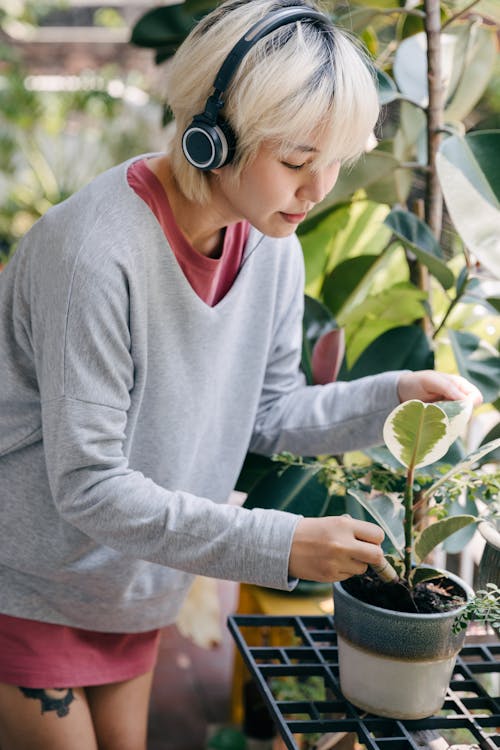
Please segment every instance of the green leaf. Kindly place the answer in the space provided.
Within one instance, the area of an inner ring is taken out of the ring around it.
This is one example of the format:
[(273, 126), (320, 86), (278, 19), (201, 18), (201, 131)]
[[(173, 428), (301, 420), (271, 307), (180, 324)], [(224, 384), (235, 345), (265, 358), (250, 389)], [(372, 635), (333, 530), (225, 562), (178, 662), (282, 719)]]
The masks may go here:
[(352, 380), (390, 370), (401, 370), (408, 369), (413, 370), (434, 369), (434, 354), (426, 334), (418, 324), (408, 326), (398, 326), (387, 331), (372, 342), (364, 351), (351, 369), (347, 369), (345, 363), (339, 374), (339, 380)]
[(206, 746), (208, 750), (245, 750), (247, 745), (245, 736), (239, 729), (228, 727), (223, 727), (217, 730), (213, 736), (209, 740)]
[(403, 96), (410, 101), (422, 107), (427, 106), (428, 98), (426, 71), (426, 38), (425, 33), (421, 32), (405, 39), (399, 44), (396, 50), (393, 67), (393, 72), (398, 88)]
[(141, 47), (154, 48), (161, 48), (173, 54), (195, 24), (199, 17), (188, 12), (184, 3), (155, 8), (145, 13), (136, 23), (132, 30), (131, 43)]
[(487, 297), (486, 299), (487, 303), (493, 307), (497, 312), (500, 312), (500, 297)]
[(453, 69), (457, 75), (455, 80), (451, 79), (447, 92), (444, 117), (446, 122), (461, 122), (473, 109), (485, 91), (494, 71), (494, 67), (497, 54), (497, 30), (493, 27), (471, 22), (457, 24), (449, 30), (457, 38)]
[(468, 332), (457, 331), (450, 329), (448, 334), (458, 369), (460, 374), (472, 382), (481, 392), (486, 402), (494, 401), (500, 393), (500, 357), (488, 346), (472, 333)]
[(276, 470), (276, 462), (269, 457), (249, 452), (247, 454), (235, 487), (236, 491), (247, 493), (265, 476), (271, 472)]
[(441, 284), (445, 289), (449, 289), (454, 283), (454, 275), (443, 260), (443, 254), (441, 249), (428, 226), (414, 214), (400, 209), (393, 209), (388, 215), (384, 222), (414, 253), (420, 262), (428, 268), (431, 273)]
[(257, 508), (278, 509), (310, 517), (321, 517), (324, 513), (329, 501), (327, 486), (319, 480), (318, 475), (319, 469), (315, 467), (299, 466), (291, 466), (284, 468), (277, 466), (275, 470), (263, 477), (250, 491), (244, 503), (245, 508)]
[(364, 190), (367, 198), (383, 203), (388, 200), (374, 192), (378, 183), (383, 179), (393, 174), (394, 170), (399, 167), (399, 161), (392, 155), (378, 150), (374, 150), (363, 155), (352, 167), (343, 169), (333, 189), (324, 200), (315, 207), (310, 213), (311, 218), (334, 205), (350, 201), (354, 193), (360, 190)]
[(325, 276), (337, 265), (348, 258), (360, 255), (380, 255), (390, 237), (390, 231), (381, 225), (389, 209), (368, 201), (357, 201), (346, 206), (338, 206), (305, 222), (300, 229), (300, 237), (306, 269), (306, 292), (315, 297), (320, 296)]
[(420, 562), (438, 545), (454, 533), (477, 520), (474, 516), (464, 514), (446, 518), (433, 523), (422, 531), (420, 535), (416, 538), (414, 545), (414, 551), (416, 559)]
[[(456, 532), (443, 541), (443, 549), (449, 554), (457, 554), (461, 552), (472, 539), (476, 531), (476, 527), (470, 524)], [(447, 511), (448, 516), (456, 516), (464, 513), (471, 516), (478, 518), (478, 508), (474, 498), (467, 491), (464, 505), (459, 498), (451, 503)]]
[(190, 13), (195, 16), (199, 16), (203, 13), (207, 13), (214, 9), (219, 3), (215, 0), (185, 0), (186, 11)]
[(409, 581), (410, 588), (414, 588), (418, 584), (427, 581), (442, 577), (443, 576), (443, 572), (437, 569), (429, 567), (422, 568), (420, 567), (415, 567), (410, 573), (408, 577)]
[[(496, 29), (483, 27), (471, 22), (462, 22), (450, 27), (440, 35), (441, 49), (441, 68), (443, 72), (443, 94), (446, 105), (445, 119), (450, 122), (462, 120), (472, 109), (483, 93), (492, 75), (496, 52), (495, 43)], [(421, 32), (403, 40), (396, 49), (393, 71), (398, 88), (402, 96), (421, 107), (428, 107), (427, 56), (427, 42), (425, 33)]]
[(442, 409), (434, 404), (426, 404), (416, 399), (402, 403), (391, 412), (384, 423), (383, 434), (385, 444), (394, 456), (407, 468), (418, 468), (435, 462), (445, 454), (451, 443), (449, 436), (449, 421)]
[(355, 489), (348, 489), (348, 494), (356, 499), (356, 500), (370, 515), (380, 526), (391, 542), (394, 548), (400, 556), (403, 556), (404, 538), (403, 518), (404, 510), (400, 500), (395, 500), (386, 495), (374, 495)]
[[(500, 439), (500, 422), (498, 422), (485, 436), (481, 442), (481, 446), (487, 445), (489, 443)], [(489, 452), (487, 462), (500, 462), (500, 443), (498, 448), (494, 450)]]
[(326, 276), (322, 291), (322, 295), (325, 303), (334, 315), (338, 314), (351, 295), (357, 290), (362, 281), (366, 278), (369, 271), (373, 268), (380, 256), (374, 255), (361, 255), (355, 258), (350, 258), (338, 264), (329, 275)]
[(436, 158), (437, 169), (447, 207), (456, 229), (466, 245), (484, 267), (490, 271), (496, 278), (500, 278), (500, 244), (498, 240), (500, 233), (500, 131), (479, 131), (463, 137), (452, 136), (443, 141)]
[(376, 70), (378, 86), (379, 101), (382, 106), (400, 98), (400, 94), (394, 81), (386, 73), (379, 69)]
[(371, 295), (346, 313), (338, 316), (338, 324), (346, 329), (347, 366), (351, 369), (363, 351), (376, 339), (381, 335), (392, 328), (411, 323), (423, 316), (423, 301), (426, 297), (426, 293), (417, 289), (408, 283), (400, 283), (375, 295)]
[(472, 397), (467, 399), (442, 401), (435, 402), (435, 405), (439, 406), (447, 415), (449, 423), (449, 433), (450, 441), (453, 442), (459, 437), (464, 435), (466, 429), (469, 421), (472, 415), (473, 407)]

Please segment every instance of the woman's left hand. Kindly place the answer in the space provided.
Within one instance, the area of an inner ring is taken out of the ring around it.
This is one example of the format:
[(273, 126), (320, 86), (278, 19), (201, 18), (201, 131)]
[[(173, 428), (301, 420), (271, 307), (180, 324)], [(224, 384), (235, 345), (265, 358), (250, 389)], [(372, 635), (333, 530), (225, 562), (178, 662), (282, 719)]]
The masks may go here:
[(424, 402), (433, 402), (441, 400), (457, 400), (471, 398), (476, 407), (484, 401), (478, 388), (460, 375), (448, 374), (432, 370), (415, 371), (402, 373), (398, 382), (398, 395), (401, 402), (413, 399), (418, 399)]

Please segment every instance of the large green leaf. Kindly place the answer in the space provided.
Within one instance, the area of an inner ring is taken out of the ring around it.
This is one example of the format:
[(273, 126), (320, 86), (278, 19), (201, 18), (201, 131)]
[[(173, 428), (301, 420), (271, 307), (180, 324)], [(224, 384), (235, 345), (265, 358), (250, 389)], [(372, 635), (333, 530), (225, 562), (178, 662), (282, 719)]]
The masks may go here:
[(456, 52), (453, 62), (453, 73), (448, 90), (445, 107), (445, 121), (450, 122), (461, 122), (472, 110), (483, 94), (492, 76), (497, 53), (497, 30), (493, 27), (469, 22), (458, 24), (450, 30), (457, 36)]
[[(481, 442), (481, 445), (485, 445), (491, 441), (500, 440), (500, 422), (498, 422), (485, 436)], [(500, 443), (498, 448), (490, 453), (488, 456), (488, 461), (500, 463)]]
[(439, 401), (434, 403), (444, 411), (448, 418), (449, 424), (448, 434), (451, 442), (453, 442), (459, 437), (463, 437), (473, 412), (473, 402), (471, 398), (460, 400)]
[(399, 90), (406, 99), (422, 107), (427, 106), (428, 98), (426, 72), (427, 68), (426, 61), (426, 38), (425, 33), (421, 32), (405, 39), (399, 44), (396, 50), (393, 67), (393, 73)]
[(477, 5), (474, 6), (474, 11), (479, 13), (486, 18), (488, 18), (492, 21), (499, 25), (500, 25), (500, 5), (497, 0), (480, 0)]
[(423, 316), (423, 302), (427, 296), (424, 291), (416, 289), (409, 283), (400, 283), (375, 295), (370, 296), (344, 314), (338, 315), (338, 323), (346, 329), (347, 366), (351, 369), (363, 351), (379, 336), (392, 328), (411, 323)]
[(354, 258), (350, 258), (338, 264), (325, 279), (322, 291), (322, 297), (329, 310), (335, 315), (341, 310), (351, 295), (353, 295), (360, 285), (367, 277), (369, 272), (376, 264), (380, 256), (374, 255), (361, 255)]
[(339, 380), (352, 380), (390, 370), (401, 370), (408, 369), (413, 370), (434, 369), (434, 354), (426, 334), (418, 324), (408, 326), (399, 326), (383, 333), (366, 348), (350, 370), (345, 363), (339, 374)]
[(183, 3), (174, 5), (158, 7), (146, 12), (136, 23), (132, 30), (131, 42), (137, 46), (167, 50), (171, 56), (188, 34), (200, 16), (194, 14), (188, 11), (187, 6)]
[(488, 297), (487, 299), (486, 297), (486, 301), (496, 312), (500, 312), (500, 297)]
[(390, 231), (381, 225), (389, 209), (369, 201), (357, 201), (348, 205), (338, 206), (317, 217), (312, 218), (303, 224), (299, 234), (304, 256), (306, 271), (306, 292), (315, 297), (320, 296), (325, 277), (337, 265), (348, 258), (360, 255), (380, 255), (390, 237)]
[(452, 347), (457, 366), (460, 374), (470, 380), (481, 392), (486, 402), (491, 402), (498, 398), (500, 391), (500, 356), (475, 335), (469, 332), (456, 331), (449, 329), (448, 334)]
[(406, 161), (411, 160), (416, 161), (423, 166), (427, 166), (427, 122), (425, 114), (420, 108), (408, 102), (403, 100), (400, 106), (400, 126), (395, 137), (400, 142), (397, 154), (404, 153)]
[(252, 488), (244, 502), (244, 507), (252, 509), (256, 507), (282, 510), (310, 517), (322, 517), (329, 503), (328, 488), (318, 479), (318, 468), (303, 466), (290, 466), (285, 468), (277, 467), (265, 476)]
[(449, 517), (437, 521), (424, 529), (416, 539), (414, 545), (414, 552), (417, 562), (423, 561), (428, 554), (438, 545), (454, 533), (477, 520), (475, 516), (463, 514)]
[(484, 131), (470, 134), (464, 137), (452, 136), (443, 141), (438, 153), (436, 161), (438, 173), (447, 207), (456, 229), (467, 246), (477, 258), (496, 278), (500, 277), (500, 131)]
[(235, 487), (235, 490), (240, 492), (249, 493), (252, 489), (263, 477), (276, 470), (276, 462), (269, 457), (249, 452), (246, 457)]
[[(375, 192), (377, 184), (384, 178), (390, 176), (399, 166), (399, 161), (391, 154), (375, 150), (363, 155), (354, 166), (343, 170), (333, 189), (324, 200), (315, 207), (310, 213), (311, 217), (324, 211), (334, 205), (350, 201), (354, 193), (361, 190), (365, 191), (367, 197), (372, 199), (372, 192)], [(385, 202), (383, 196), (376, 195), (373, 199), (381, 203)]]
[[(472, 524), (468, 524), (445, 539), (443, 543), (443, 549), (450, 554), (457, 554), (461, 552), (472, 539), (477, 528)], [(455, 516), (463, 514), (476, 517), (478, 516), (478, 509), (475, 500), (470, 493), (466, 493), (465, 504), (462, 504), (461, 500), (454, 501), (449, 507), (447, 512), (449, 516)]]
[(449, 289), (454, 283), (454, 275), (444, 261), (442, 251), (428, 226), (413, 213), (399, 209), (393, 209), (383, 222), (414, 252), (420, 262), (428, 268), (431, 273), (441, 284), (445, 289)]
[[(444, 99), (446, 103), (445, 119), (449, 121), (462, 120), (472, 109), (483, 93), (492, 75), (496, 52), (495, 43), (495, 28), (489, 29), (467, 21), (450, 27), (440, 35), (441, 49), (441, 63)], [(428, 106), (427, 59), (427, 42), (425, 32), (412, 35), (400, 42), (396, 51), (394, 65), (394, 76), (401, 95), (422, 107)]]
[(217, 0), (185, 0), (186, 11), (196, 16), (197, 16), (203, 13), (209, 12), (215, 8), (219, 3)]
[(451, 442), (449, 435), (449, 421), (443, 410), (434, 404), (427, 404), (415, 399), (402, 403), (391, 412), (384, 423), (383, 434), (385, 444), (394, 456), (407, 468), (418, 468), (435, 462), (445, 454)]
[(385, 105), (400, 98), (400, 94), (394, 81), (383, 71), (377, 68), (376, 73), (377, 77), (379, 101), (381, 105)]
[(380, 526), (391, 542), (395, 550), (402, 556), (404, 544), (404, 531), (403, 522), (404, 510), (400, 501), (385, 495), (372, 495), (361, 490), (353, 489), (349, 489), (348, 494), (356, 499), (356, 500), (370, 515)]

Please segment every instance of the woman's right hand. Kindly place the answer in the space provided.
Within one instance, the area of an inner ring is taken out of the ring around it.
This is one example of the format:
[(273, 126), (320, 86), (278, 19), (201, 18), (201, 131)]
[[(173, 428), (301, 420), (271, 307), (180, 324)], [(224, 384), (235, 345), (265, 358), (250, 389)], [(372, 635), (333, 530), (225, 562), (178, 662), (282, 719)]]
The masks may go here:
[(383, 561), (383, 552), (381, 546), (384, 536), (382, 529), (375, 524), (355, 519), (347, 515), (318, 518), (303, 518), (298, 522), (293, 539), (289, 561), (289, 573), (290, 577), (322, 582), (331, 582), (344, 580), (354, 575), (364, 573), (369, 565), (381, 565)]

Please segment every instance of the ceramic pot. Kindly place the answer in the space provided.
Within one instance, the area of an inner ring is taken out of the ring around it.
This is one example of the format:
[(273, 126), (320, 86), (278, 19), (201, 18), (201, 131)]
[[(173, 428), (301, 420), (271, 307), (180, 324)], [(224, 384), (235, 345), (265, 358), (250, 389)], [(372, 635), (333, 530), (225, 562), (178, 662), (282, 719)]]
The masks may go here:
[[(360, 601), (347, 592), (340, 583), (334, 583), (334, 614), (338, 645), (340, 687), (345, 697), (356, 706), (373, 714), (398, 719), (421, 719), (436, 713), (443, 705), (457, 656), (464, 642), (465, 629), (456, 634), (451, 631), (456, 617), (466, 605), (448, 612), (431, 614), (403, 613), (377, 607)], [(464, 591), (464, 597), (468, 602), (474, 595), (472, 588), (454, 574), (443, 571), (443, 575), (457, 584)]]

